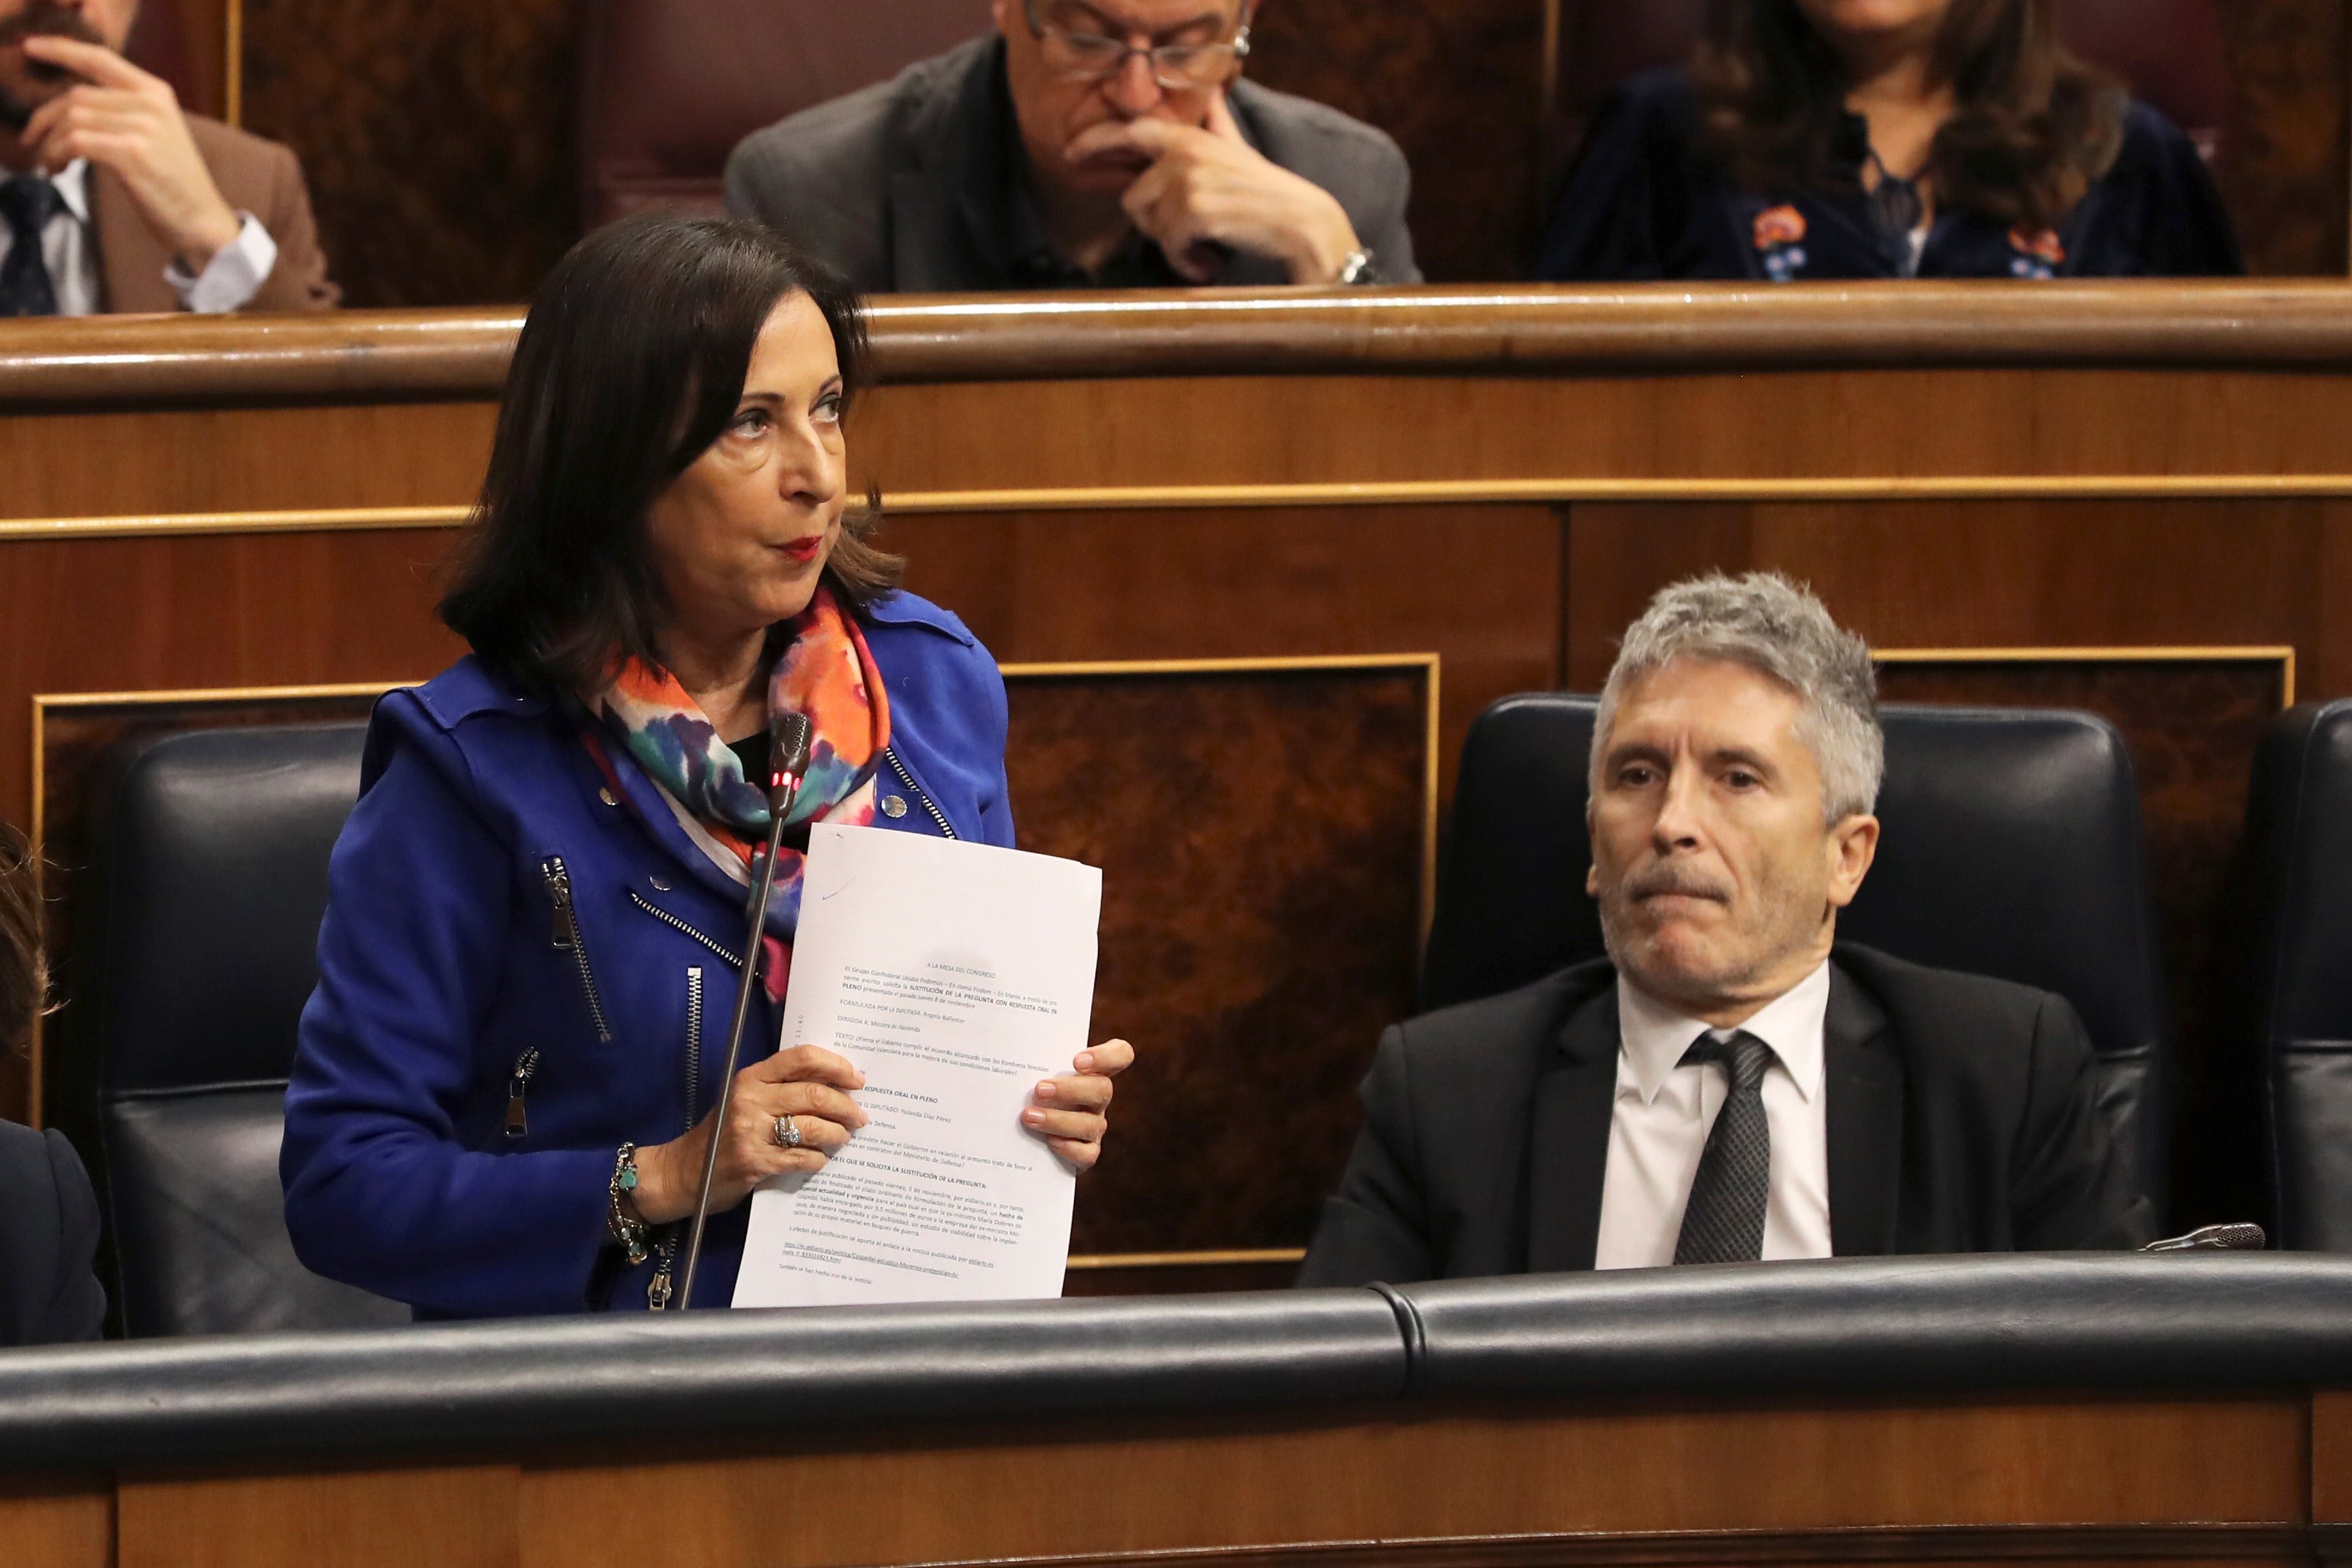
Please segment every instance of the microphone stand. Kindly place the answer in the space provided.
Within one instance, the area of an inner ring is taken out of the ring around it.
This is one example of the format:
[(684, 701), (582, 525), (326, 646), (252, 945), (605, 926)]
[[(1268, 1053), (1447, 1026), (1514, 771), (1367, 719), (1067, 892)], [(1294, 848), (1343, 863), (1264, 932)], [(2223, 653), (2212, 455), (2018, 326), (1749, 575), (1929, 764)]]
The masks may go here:
[[(772, 777), (769, 796), (772, 824), (756, 881), (727, 1052), (712, 1121), (712, 1131), (685, 1254), (678, 1310), (689, 1310), (740, 1049), (763, 946), (765, 915), (772, 898), (777, 861), (788, 814), (797, 799), (805, 773), (810, 734), (806, 719), (789, 714), (798, 721), (797, 732), (787, 735), (782, 724), (772, 727)], [(699, 1049), (699, 1042), (692, 1042), (689, 1048)]]

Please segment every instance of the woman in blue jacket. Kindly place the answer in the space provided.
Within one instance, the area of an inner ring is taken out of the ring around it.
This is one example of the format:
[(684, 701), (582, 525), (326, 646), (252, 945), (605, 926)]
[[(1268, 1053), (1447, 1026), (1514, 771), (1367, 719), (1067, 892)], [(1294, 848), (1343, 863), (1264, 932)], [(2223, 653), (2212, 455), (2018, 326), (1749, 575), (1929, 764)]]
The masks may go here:
[[(440, 613), (475, 652), (425, 687), (384, 698), (368, 736), (360, 800), (335, 849), (316, 991), (303, 1015), (281, 1158), (289, 1228), (307, 1266), (439, 1318), (674, 1305), (683, 1226), (714, 1136), (718, 1178), (694, 1306), (725, 1305), (740, 1262), (748, 1194), (770, 1176), (817, 1168), (864, 1124), (852, 1064), (813, 1045), (774, 1051), (802, 868), (796, 849), (782, 857), (745, 1050), (764, 1057), (739, 1073), (723, 1130), (712, 1127), (753, 858), (767, 828), (765, 735), (772, 707), (814, 719), (815, 752), (786, 832), (818, 819), (1011, 845), (1004, 690), (992, 658), (954, 616), (897, 588), (901, 563), (868, 543), (871, 512), (847, 505), (842, 419), (858, 377), (864, 339), (856, 297), (765, 228), (740, 222), (649, 216), (609, 227), (577, 245), (550, 276), (518, 342), (480, 505)], [(1112, 1081), (1133, 1053), (1116, 1040), (1080, 1054), (1071, 1074), (1038, 1084), (1023, 1121), (1076, 1170), (1098, 1157)]]

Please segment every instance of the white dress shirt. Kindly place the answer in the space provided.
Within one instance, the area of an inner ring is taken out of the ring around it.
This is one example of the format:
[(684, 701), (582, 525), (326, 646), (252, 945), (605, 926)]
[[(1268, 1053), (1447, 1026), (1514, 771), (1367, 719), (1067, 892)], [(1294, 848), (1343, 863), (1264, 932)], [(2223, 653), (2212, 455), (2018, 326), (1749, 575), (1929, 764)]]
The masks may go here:
[(1621, 1043), (1595, 1260), (1598, 1269), (1672, 1265), (1683, 1217), (1709, 1131), (1728, 1093), (1728, 1075), (1719, 1064), (1681, 1066), (1682, 1057), (1703, 1034), (1726, 1038), (1742, 1030), (1762, 1040), (1774, 1054), (1760, 1088), (1770, 1142), (1770, 1176), (1762, 1254), (1764, 1259), (1825, 1258), (1831, 1256), (1823, 1036), (1830, 988), (1828, 962), (1735, 1030), (1714, 1029), (1641, 994), (1621, 975), (1617, 984)]
[[(43, 228), (42, 251), (61, 317), (98, 314), (104, 298), (99, 251), (91, 224), (87, 159), (76, 159), (50, 178), (63, 204)], [(252, 300), (274, 268), (278, 247), (253, 214), (240, 213), (241, 226), (236, 239), (215, 254), (200, 275), (192, 275), (174, 258), (163, 273), (184, 310), (205, 313), (231, 312)], [(5, 262), (15, 237), (7, 224), (0, 221), (0, 262)], [(10, 171), (0, 170), (0, 178), (9, 177)]]

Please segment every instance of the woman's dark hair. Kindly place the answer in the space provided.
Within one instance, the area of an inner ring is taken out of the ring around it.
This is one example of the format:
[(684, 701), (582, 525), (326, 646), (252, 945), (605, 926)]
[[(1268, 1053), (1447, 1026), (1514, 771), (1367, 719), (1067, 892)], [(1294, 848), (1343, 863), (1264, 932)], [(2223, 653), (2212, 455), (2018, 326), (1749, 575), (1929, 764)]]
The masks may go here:
[[(644, 524), (654, 499), (722, 433), (735, 415), (757, 338), (779, 300), (804, 293), (825, 317), (839, 360), (846, 403), (863, 382), (866, 347), (861, 303), (852, 287), (769, 228), (747, 221), (650, 213), (624, 220), (582, 239), (557, 264), (538, 291), (513, 354), (485, 482), (438, 614), (486, 659), (515, 678), (554, 689), (588, 690), (602, 683), (616, 651), (651, 661), (668, 606)], [(898, 585), (904, 563), (870, 543), (878, 509), (851, 503), (824, 576), (846, 603), (857, 608)]]
[[(1932, 142), (1927, 169), (1937, 203), (2013, 226), (2037, 229), (2055, 225), (2112, 164), (2122, 142), (2126, 95), (2118, 83), (2076, 60), (2059, 42), (2053, 0), (1953, 0), (1935, 47), (1932, 76), (1953, 89), (1958, 106)], [(1708, 26), (1693, 68), (1706, 143), (1738, 184), (1757, 192), (1833, 185), (1850, 178), (1840, 159), (1847, 73), (1840, 58), (1791, 0), (1710, 0)]]
[(33, 856), (21, 834), (14, 826), (0, 822), (0, 1054), (13, 1054), (25, 1047), (35, 1021), (47, 1009), (49, 997), (43, 911)]

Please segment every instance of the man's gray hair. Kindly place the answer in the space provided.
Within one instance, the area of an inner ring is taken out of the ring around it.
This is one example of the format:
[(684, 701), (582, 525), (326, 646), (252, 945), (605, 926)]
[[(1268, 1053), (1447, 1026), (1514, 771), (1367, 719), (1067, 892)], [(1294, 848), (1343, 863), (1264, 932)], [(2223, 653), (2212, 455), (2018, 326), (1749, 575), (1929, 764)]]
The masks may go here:
[(1736, 577), (1715, 574), (1672, 584), (1659, 592), (1626, 634), (1600, 700), (1590, 764), (1591, 787), (1597, 796), (1603, 758), (1619, 703), (1628, 688), (1678, 659), (1738, 662), (1770, 679), (1800, 698), (1797, 734), (1811, 752), (1822, 779), (1824, 822), (1872, 812), (1884, 774), (1884, 737), (1877, 720), (1874, 671), (1864, 639), (1838, 626), (1823, 605), (1807, 589), (1775, 573), (1757, 573)]

